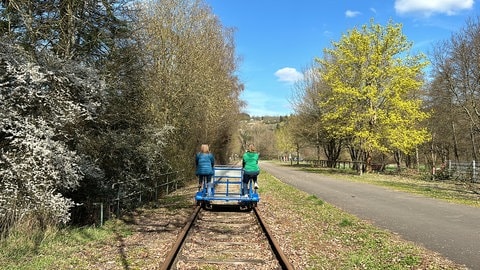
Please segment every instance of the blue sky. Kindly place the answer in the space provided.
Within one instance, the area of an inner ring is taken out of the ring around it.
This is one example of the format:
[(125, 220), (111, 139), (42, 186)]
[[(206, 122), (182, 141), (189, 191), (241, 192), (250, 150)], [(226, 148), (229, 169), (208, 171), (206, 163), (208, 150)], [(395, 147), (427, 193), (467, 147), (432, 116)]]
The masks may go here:
[(307, 0), (289, 1), (285, 0), (204, 0), (224, 26), (235, 29), (236, 54), (241, 59), (237, 75), (246, 87), (241, 97), (247, 104), (244, 111), (253, 116), (268, 116), (288, 115), (293, 113), (291, 102), (294, 91), (294, 81), (301, 78), (301, 73), (312, 63), (315, 58), (323, 56), (323, 49), (330, 47), (333, 41), (339, 41), (341, 35), (356, 27), (369, 24), (372, 17), (377, 24), (386, 25), (389, 20), (403, 25), (403, 32), (413, 44), (412, 52), (422, 52), (428, 55), (435, 44), (449, 39), (451, 35), (464, 27), (468, 18), (474, 19), (480, 15), (480, 6), (473, 0)]

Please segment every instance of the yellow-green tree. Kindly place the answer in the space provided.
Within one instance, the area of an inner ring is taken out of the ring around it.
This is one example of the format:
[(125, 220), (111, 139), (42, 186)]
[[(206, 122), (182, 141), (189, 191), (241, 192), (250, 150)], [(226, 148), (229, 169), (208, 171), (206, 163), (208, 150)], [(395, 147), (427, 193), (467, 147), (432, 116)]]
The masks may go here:
[(410, 53), (412, 45), (402, 32), (402, 25), (390, 22), (385, 26), (377, 24), (372, 20), (369, 25), (364, 25), (359, 29), (355, 28), (341, 37), (340, 41), (332, 43), (333, 48), (324, 49), (324, 59), (317, 59), (321, 66), (320, 71), (323, 81), (332, 88), (331, 96), (320, 105), (326, 108), (336, 108), (332, 110), (326, 110), (323, 119), (327, 130), (332, 133), (340, 134), (349, 141), (350, 152), (353, 160), (368, 163), (370, 159), (370, 154), (374, 151), (411, 153), (416, 146), (428, 140), (429, 136), (428, 131), (419, 125), (421, 121), (427, 118), (428, 114), (420, 109), (422, 104), (419, 93), (423, 83), (422, 79), (423, 69), (427, 64), (424, 55), (420, 54), (415, 55)]
[(297, 115), (293, 115), (288, 118), (288, 120), (277, 129), (275, 135), (276, 142), (276, 146), (282, 155), (289, 154), (289, 158), (292, 154), (296, 159), (296, 163), (299, 164), (300, 156), (300, 150), (305, 147), (308, 143), (308, 139), (304, 135), (303, 129), (304, 123), (301, 118)]
[(282, 123), (275, 131), (275, 145), (277, 149), (279, 152), (279, 156), (289, 156), (293, 151), (294, 153), (295, 147), (294, 142), (293, 142), (291, 133), (288, 127), (285, 123)]

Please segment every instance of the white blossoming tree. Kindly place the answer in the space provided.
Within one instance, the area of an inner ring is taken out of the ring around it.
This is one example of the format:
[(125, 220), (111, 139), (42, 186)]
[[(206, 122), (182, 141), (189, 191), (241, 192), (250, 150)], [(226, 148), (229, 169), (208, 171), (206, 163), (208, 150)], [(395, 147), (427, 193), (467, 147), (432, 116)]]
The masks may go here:
[(66, 61), (61, 61), (52, 56), (43, 56), (36, 59), (29, 56), (23, 49), (8, 42), (0, 42), (0, 190), (0, 231), (4, 233), (13, 225), (26, 217), (35, 218), (41, 226), (69, 221), (69, 210), (73, 205), (73, 201), (63, 196), (62, 192), (75, 189), (82, 178), (81, 157), (68, 145), (72, 132), (68, 129), (92, 118), (99, 104), (99, 94), (104, 87), (93, 71), (80, 65), (74, 65)]

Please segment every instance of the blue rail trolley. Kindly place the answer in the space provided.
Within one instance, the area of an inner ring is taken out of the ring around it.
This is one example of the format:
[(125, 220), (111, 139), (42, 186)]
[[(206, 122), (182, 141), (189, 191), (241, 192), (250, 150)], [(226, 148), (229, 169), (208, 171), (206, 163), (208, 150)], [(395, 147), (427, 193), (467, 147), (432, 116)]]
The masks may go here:
[(245, 187), (242, 181), (243, 175), (243, 168), (238, 166), (220, 165), (216, 165), (214, 168), (214, 174), (209, 184), (204, 182), (198, 192), (196, 193), (195, 198), (197, 205), (202, 205), (204, 208), (211, 209), (213, 205), (239, 205), (241, 209), (251, 209), (256, 206), (258, 201), (260, 199), (256, 189), (252, 188), (253, 184), (251, 180)]

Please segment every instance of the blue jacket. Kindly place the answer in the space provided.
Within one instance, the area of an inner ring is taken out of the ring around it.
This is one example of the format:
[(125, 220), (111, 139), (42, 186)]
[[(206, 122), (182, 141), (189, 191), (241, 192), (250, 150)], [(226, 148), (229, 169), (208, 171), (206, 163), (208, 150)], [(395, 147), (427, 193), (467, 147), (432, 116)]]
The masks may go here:
[(213, 154), (209, 153), (197, 153), (196, 156), (196, 175), (213, 175), (214, 173), (213, 166), (214, 168), (214, 158)]

